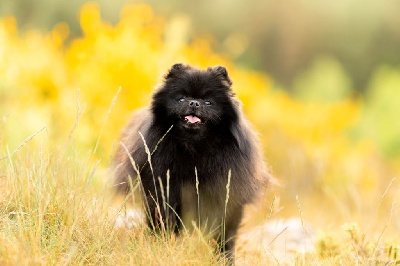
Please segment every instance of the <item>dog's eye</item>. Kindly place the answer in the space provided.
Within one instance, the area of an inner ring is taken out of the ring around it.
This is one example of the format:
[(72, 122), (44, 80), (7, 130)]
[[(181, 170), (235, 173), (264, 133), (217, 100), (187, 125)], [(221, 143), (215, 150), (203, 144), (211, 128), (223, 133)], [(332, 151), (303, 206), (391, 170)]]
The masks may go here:
[(180, 102), (184, 102), (186, 100), (184, 99), (186, 98), (182, 97), (177, 100)]
[(203, 102), (207, 105), (211, 105), (211, 102), (209, 101), (205, 101)]

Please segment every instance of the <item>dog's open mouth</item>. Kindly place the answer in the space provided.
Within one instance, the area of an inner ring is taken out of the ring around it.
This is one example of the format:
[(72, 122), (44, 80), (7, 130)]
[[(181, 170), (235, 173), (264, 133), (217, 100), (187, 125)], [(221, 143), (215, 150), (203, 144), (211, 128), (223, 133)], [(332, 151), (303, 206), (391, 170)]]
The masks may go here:
[(188, 115), (184, 116), (184, 121), (185, 121), (189, 124), (198, 124), (203, 123), (202, 119), (192, 114), (190, 115)]

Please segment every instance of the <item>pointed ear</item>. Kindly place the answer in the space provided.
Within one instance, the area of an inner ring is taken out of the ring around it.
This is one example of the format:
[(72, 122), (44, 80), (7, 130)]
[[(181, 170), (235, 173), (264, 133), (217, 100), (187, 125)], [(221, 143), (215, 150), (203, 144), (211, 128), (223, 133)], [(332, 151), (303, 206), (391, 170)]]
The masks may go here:
[(175, 77), (176, 77), (181, 73), (187, 68), (187, 66), (181, 63), (175, 63), (168, 72), (165, 77), (165, 79), (169, 79)]
[(221, 66), (217, 66), (208, 68), (208, 71), (212, 72), (226, 82), (227, 82), (227, 85), (230, 86), (232, 85), (232, 82), (228, 75), (228, 73), (225, 67)]

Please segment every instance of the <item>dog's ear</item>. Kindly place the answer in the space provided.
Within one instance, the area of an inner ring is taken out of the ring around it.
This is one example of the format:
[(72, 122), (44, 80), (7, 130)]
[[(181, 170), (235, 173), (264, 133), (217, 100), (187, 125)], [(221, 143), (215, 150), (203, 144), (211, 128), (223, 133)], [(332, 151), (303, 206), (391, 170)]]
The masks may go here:
[(228, 74), (226, 68), (222, 66), (217, 66), (214, 68), (216, 72), (217, 73), (225, 78), (228, 78)]
[(228, 73), (225, 67), (221, 66), (217, 66), (208, 68), (208, 71), (212, 72), (220, 78), (226, 82), (227, 82), (227, 85), (230, 86), (232, 85), (232, 82), (228, 75)]
[(187, 66), (181, 63), (175, 63), (168, 72), (165, 77), (165, 79), (168, 79), (173, 78), (179, 76), (187, 67)]

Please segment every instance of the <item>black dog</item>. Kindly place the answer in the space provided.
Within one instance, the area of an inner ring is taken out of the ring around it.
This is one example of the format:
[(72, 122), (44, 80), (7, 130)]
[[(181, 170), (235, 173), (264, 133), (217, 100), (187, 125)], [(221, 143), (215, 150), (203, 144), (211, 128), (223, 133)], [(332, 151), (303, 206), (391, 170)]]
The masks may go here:
[[(143, 196), (148, 213), (148, 224), (154, 228), (159, 228), (166, 225), (177, 232), (182, 226), (177, 220), (176, 214), (181, 215), (183, 202), (182, 197), (183, 191), (188, 187), (196, 202), (190, 206), (201, 207), (195, 211), (203, 223), (218, 225), (224, 224), (225, 241), (221, 241), (221, 248), (233, 254), (235, 236), (241, 221), (244, 205), (252, 201), (262, 186), (267, 183), (270, 177), (264, 162), (256, 134), (245, 118), (238, 99), (234, 95), (231, 89), (231, 81), (224, 67), (219, 66), (203, 71), (188, 65), (174, 64), (166, 76), (163, 82), (154, 94), (151, 107), (142, 109), (135, 114), (124, 131), (121, 146), (117, 152), (114, 163), (116, 168), (116, 181), (118, 189), (125, 192), (129, 191), (129, 177), (141, 180)], [(146, 152), (143, 138), (149, 148)], [(229, 195), (226, 189), (229, 181)], [(147, 161), (151, 153), (151, 160)], [(198, 189), (195, 188), (198, 180)], [(224, 240), (220, 234), (219, 239)], [(135, 167), (131, 164), (135, 161)]]

